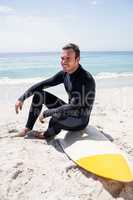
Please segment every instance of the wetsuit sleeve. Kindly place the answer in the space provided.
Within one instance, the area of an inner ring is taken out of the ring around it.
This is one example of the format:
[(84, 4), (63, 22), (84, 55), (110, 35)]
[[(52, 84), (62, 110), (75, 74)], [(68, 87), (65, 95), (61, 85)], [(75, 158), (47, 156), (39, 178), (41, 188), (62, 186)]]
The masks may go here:
[(61, 113), (59, 114), (64, 114), (68, 111), (71, 111), (79, 108), (81, 106), (77, 104), (77, 105), (73, 103), (75, 101), (74, 97), (71, 102), (68, 104), (63, 105), (57, 108), (48, 109), (43, 112), (43, 114), (44, 118), (55, 115), (56, 114)]
[(49, 88), (49, 87), (57, 85), (63, 83), (64, 79), (64, 73), (65, 72), (61, 71), (59, 72), (52, 77), (43, 81), (40, 82), (30, 87), (18, 100), (22, 101), (22, 102), (26, 99), (31, 96), (36, 92), (39, 92), (43, 90), (41, 89)]
[[(44, 111), (43, 114), (44, 118), (47, 117), (55, 115), (57, 112), (57, 114), (60, 113), (62, 114), (68, 111), (71, 111), (72, 114), (72, 111), (82, 109), (80, 108), (84, 108), (86, 109), (90, 112), (92, 108), (95, 96), (95, 83), (94, 79), (86, 79), (83, 84), (82, 86), (83, 86), (81, 91), (78, 92), (80, 93), (75, 93), (69, 104), (66, 104), (61, 106), (57, 108), (49, 109)], [(82, 91), (83, 90), (85, 91)]]

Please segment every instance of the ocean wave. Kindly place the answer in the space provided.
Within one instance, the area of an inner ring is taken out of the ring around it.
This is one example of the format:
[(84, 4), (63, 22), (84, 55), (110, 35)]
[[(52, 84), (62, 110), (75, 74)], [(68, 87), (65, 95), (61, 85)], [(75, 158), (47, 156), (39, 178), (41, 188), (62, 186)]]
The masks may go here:
[(117, 73), (113, 72), (115, 73), (106, 72), (103, 72), (99, 73), (94, 76), (96, 79), (96, 80), (103, 79), (109, 79), (120, 78), (124, 78), (133, 77), (133, 72), (129, 72)]
[(13, 64), (15, 63), (10, 63), (10, 67), (8, 63), (3, 64), (1, 65), (0, 63), (0, 72), (11, 70), (15, 71), (18, 70), (18, 71), (25, 70), (33, 70), (31, 69), (37, 70), (42, 69), (40, 70), (50, 69), (48, 68), (53, 69), (53, 68), (56, 69), (60, 68), (56, 65), (54, 65), (46, 63), (35, 63), (34, 61), (34, 64), (32, 63), (25, 64), (25, 65), (21, 63)]
[[(0, 85), (10, 85), (25, 84), (31, 84), (38, 83), (36, 82), (42, 81), (50, 77), (39, 77), (25, 78), (21, 79), (23, 78), (18, 79), (16, 78), (2, 77), (0, 80)], [(124, 78), (132, 77), (133, 79), (133, 74), (132, 72), (128, 73), (130, 72), (120, 73), (112, 73), (106, 72), (102, 72), (100, 73), (99, 73), (95, 75), (94, 76), (95, 79), (98, 80), (109, 79)]]
[(32, 84), (33, 82), (33, 84), (46, 79), (46, 76), (45, 78), (43, 77), (27, 78), (23, 79), (15, 79), (11, 78), (13, 79), (6, 77), (4, 77), (0, 79), (0, 85), (10, 85), (25, 84)]

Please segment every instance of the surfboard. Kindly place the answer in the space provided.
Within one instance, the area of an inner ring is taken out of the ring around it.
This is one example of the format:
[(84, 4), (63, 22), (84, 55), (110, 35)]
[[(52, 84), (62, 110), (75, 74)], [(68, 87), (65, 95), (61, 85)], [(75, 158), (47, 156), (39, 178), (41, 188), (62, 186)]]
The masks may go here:
[(123, 182), (129, 182), (133, 181), (133, 176), (130, 164), (125, 153), (123, 152), (113, 143), (103, 134), (100, 132), (95, 128), (91, 126), (88, 126), (87, 128), (81, 131), (66, 131), (62, 130), (60, 134), (57, 137), (58, 141), (62, 148), (69, 158), (82, 168), (99, 176), (101, 176), (106, 178)]

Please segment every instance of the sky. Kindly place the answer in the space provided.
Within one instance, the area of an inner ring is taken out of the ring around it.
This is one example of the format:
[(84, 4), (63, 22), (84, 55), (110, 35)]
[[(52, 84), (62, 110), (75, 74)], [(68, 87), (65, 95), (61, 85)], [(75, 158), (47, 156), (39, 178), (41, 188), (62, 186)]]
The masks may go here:
[(0, 0), (0, 52), (29, 52), (52, 51), (59, 51), (66, 44), (70, 42), (78, 44), (81, 50), (86, 51), (133, 51), (133, 0), (35, 0), (37, 1), (31, 0)]

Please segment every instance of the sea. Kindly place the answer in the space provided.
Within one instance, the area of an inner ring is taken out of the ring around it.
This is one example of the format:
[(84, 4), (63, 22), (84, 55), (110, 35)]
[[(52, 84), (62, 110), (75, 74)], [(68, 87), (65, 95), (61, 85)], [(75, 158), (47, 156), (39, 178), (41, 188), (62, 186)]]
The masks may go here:
[[(11, 84), (30, 83), (35, 83), (39, 81), (44, 80), (54, 75), (58, 71), (62, 70), (60, 63), (60, 52), (32, 52), (30, 53), (0, 53), (0, 85)], [(94, 52), (87, 51), (85, 52), (81, 52), (81, 57), (80, 62), (83, 67), (93, 75), (96, 80), (103, 80), (103, 85), (105, 80), (115, 80), (120, 77), (127, 79), (127, 85), (133, 84), (133, 52), (122, 51), (118, 51)], [(128, 80), (130, 80), (129, 82), (128, 84)]]

